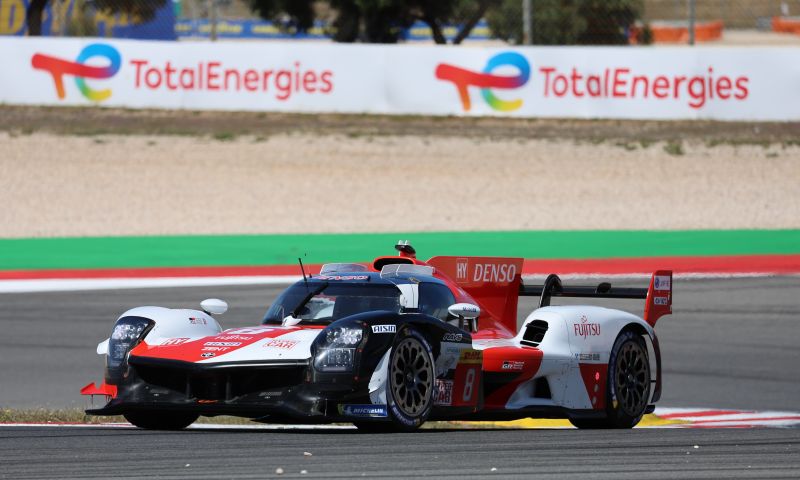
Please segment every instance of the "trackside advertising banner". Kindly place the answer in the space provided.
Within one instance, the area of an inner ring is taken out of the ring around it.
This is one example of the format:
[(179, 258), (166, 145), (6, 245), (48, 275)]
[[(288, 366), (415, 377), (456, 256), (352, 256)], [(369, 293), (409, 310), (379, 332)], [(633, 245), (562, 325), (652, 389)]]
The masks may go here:
[(41, 39), (0, 37), (0, 102), (12, 104), (115, 106), (119, 107), (443, 115), (482, 115), (532, 117), (653, 119), (800, 120), (800, 48), (706, 48), (562, 47), (498, 48), (362, 45), (318, 43), (170, 42), (91, 39)]

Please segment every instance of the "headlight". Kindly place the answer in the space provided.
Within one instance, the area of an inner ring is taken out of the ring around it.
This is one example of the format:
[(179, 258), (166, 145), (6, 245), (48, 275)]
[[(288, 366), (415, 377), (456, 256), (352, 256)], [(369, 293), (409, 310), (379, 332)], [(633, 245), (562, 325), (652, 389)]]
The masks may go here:
[(110, 366), (115, 366), (120, 364), (124, 359), (128, 352), (140, 339), (145, 330), (153, 323), (151, 320), (140, 317), (126, 317), (119, 320), (116, 324), (110, 338), (108, 348), (108, 355), (107, 359)]
[(335, 327), (327, 330), (325, 338), (327, 345), (332, 347), (339, 346), (356, 346), (361, 340), (363, 335), (363, 331), (361, 328), (347, 327)]
[(359, 327), (333, 327), (326, 330), (319, 343), (314, 361), (314, 366), (318, 371), (325, 372), (344, 372), (353, 370), (355, 353), (356, 348), (363, 338), (363, 330)]
[(314, 363), (316, 370), (323, 372), (342, 372), (351, 371), (353, 367), (354, 348), (335, 348), (331, 349), (319, 350)]

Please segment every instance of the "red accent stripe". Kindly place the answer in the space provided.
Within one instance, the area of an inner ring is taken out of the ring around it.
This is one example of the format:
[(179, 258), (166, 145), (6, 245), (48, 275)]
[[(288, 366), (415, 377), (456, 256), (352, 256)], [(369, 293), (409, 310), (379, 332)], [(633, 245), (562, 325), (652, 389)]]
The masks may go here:
[(722, 428), (739, 429), (749, 429), (756, 428), (758, 425), (701, 425), (690, 424), (686, 425), (676, 425), (681, 428), (704, 429), (718, 429)]
[[(800, 274), (800, 255), (759, 255), (696, 257), (661, 257), (594, 259), (550, 259), (546, 260), (536, 259), (525, 260), (522, 274), (539, 274), (556, 273), (564, 275), (575, 274), (615, 274), (650, 273), (660, 268), (671, 268), (675, 274), (697, 273), (718, 274), (749, 273), (774, 274)], [(136, 278), (243, 276), (268, 276), (301, 275), (297, 265), (274, 265), (270, 266), (218, 266), (196, 267), (166, 267), (74, 269), (20, 270), (0, 271), (0, 280)], [(306, 265), (307, 272), (318, 273), (322, 265)]]
[(747, 418), (725, 419), (705, 420), (701, 420), (693, 422), (693, 424), (700, 425), (704, 425), (714, 423), (736, 423), (755, 422), (774, 421), (778, 421), (793, 420), (800, 421), (800, 415), (796, 415), (794, 416), (773, 417), (757, 418)]
[(747, 414), (754, 413), (751, 411), (725, 410), (706, 410), (708, 411), (703, 411), (680, 413), (675, 413), (662, 415), (658, 415), (661, 419), (684, 418), (702, 417), (711, 416), (727, 415), (736, 414)]

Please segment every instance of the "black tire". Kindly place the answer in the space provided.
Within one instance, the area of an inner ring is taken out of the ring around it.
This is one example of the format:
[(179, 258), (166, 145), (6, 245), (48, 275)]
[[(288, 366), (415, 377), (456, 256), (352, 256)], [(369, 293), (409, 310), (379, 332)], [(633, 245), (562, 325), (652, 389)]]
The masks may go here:
[[(418, 332), (407, 327), (398, 336), (393, 346), (388, 368), (387, 393), (388, 412), (390, 423), (376, 423), (384, 427), (390, 425), (394, 431), (413, 431), (419, 428), (427, 419), (431, 412), (434, 401), (435, 374), (432, 350), (426, 339)], [(376, 426), (371, 428), (380, 429)]]
[(132, 424), (140, 428), (151, 430), (181, 430), (187, 427), (193, 423), (198, 419), (199, 415), (190, 413), (172, 412), (154, 412), (142, 411), (140, 412), (130, 412), (123, 414), (124, 418)]
[(650, 366), (647, 346), (643, 338), (629, 330), (625, 330), (617, 338), (610, 354), (606, 391), (606, 418), (598, 419), (569, 419), (574, 426), (583, 429), (613, 428), (620, 429), (629, 429), (634, 427), (642, 418), (648, 406), (651, 385)]

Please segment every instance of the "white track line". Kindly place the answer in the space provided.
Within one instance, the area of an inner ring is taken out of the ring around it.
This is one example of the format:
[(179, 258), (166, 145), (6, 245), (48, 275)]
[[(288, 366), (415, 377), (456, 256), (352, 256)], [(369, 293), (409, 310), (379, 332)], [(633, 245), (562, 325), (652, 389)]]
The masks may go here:
[(302, 278), (301, 276), (221, 276), (219, 277), (170, 277), (148, 278), (113, 278), (91, 279), (46, 279), (24, 280), (6, 280), (0, 281), (0, 293), (52, 292), (61, 291), (75, 291), (121, 289), (187, 287), (208, 286), (243, 285), (275, 285), (290, 284)]

